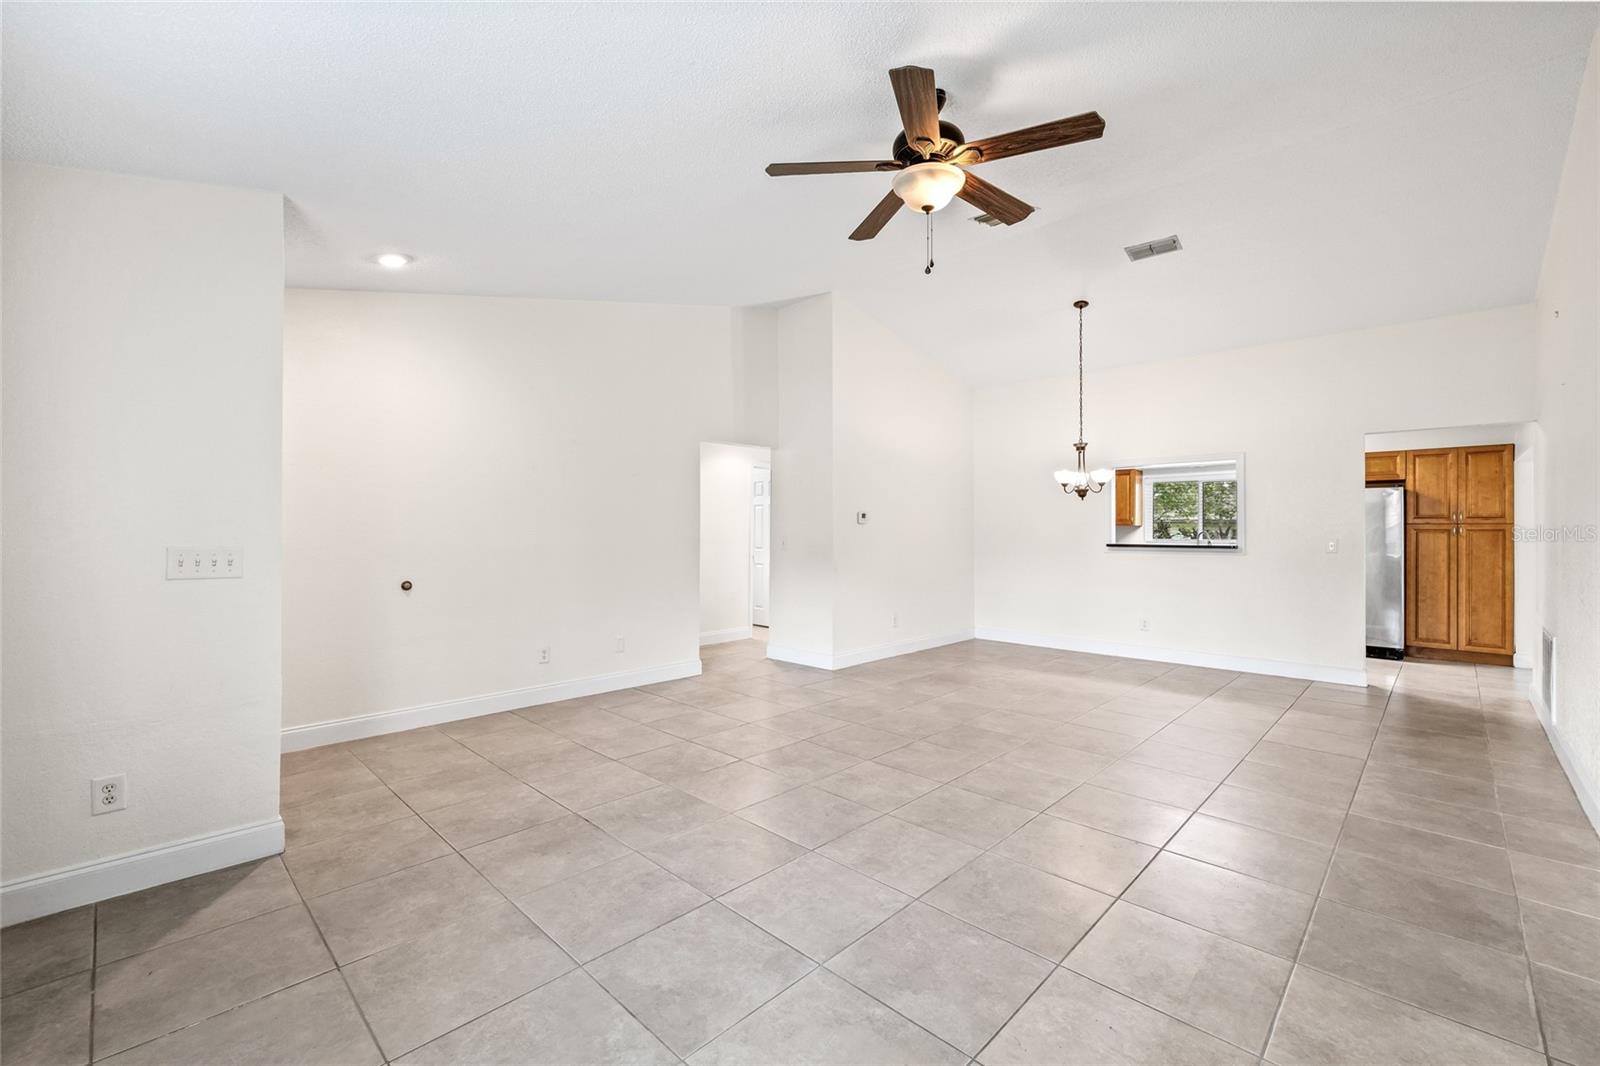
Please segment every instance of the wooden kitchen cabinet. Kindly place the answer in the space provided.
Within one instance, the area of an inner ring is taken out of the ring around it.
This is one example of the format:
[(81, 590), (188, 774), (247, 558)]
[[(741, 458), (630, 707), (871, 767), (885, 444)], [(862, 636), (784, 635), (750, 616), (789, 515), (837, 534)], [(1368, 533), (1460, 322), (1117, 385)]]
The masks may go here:
[(1368, 452), (1365, 456), (1365, 479), (1368, 484), (1406, 481), (1406, 461), (1407, 453), (1403, 451), (1389, 451), (1387, 452)]
[(1117, 469), (1114, 474), (1115, 504), (1115, 524), (1119, 527), (1139, 527), (1142, 523), (1142, 471), (1138, 469)]
[(1514, 651), (1514, 445), (1498, 444), (1409, 451), (1406, 463), (1406, 495), (1405, 628), (1407, 649), (1447, 653), (1447, 657), (1480, 661), (1508, 662)]

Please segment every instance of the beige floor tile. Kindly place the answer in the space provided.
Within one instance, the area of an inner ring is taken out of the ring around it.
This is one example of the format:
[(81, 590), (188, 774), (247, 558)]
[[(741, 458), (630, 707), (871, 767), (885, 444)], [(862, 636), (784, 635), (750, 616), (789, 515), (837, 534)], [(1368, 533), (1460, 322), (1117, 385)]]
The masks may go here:
[(218, 1064), (333, 1063), (351, 1066), (377, 1066), (384, 1060), (339, 973), (330, 972), (281, 990), (102, 1061), (119, 1066), (214, 1066)]
[(1364, 781), (1351, 803), (1350, 812), (1366, 817), (1397, 823), (1424, 830), (1462, 838), (1486, 845), (1502, 847), (1506, 844), (1501, 816), (1492, 811), (1442, 802), (1396, 790), (1383, 785)]
[(387, 1058), (395, 1058), (573, 969), (573, 961), (511, 904), (502, 902), (485, 908), (460, 921), (420, 929), (418, 937), (376, 953), (343, 968), (350, 987)]
[(1463, 1063), (1541, 1066), (1543, 1058), (1539, 1053), (1410, 1005), (1302, 966), (1295, 969), (1266, 1056), (1271, 1062), (1336, 1066), (1354, 1063)]
[(523, 760), (543, 754), (552, 754), (571, 749), (575, 746), (572, 742), (540, 727), (524, 721), (523, 727), (461, 737), (459, 741), (467, 748), (500, 766), (509, 760)]
[(1600, 981), (1600, 919), (1524, 899), (1521, 904), (1527, 954), (1533, 962), (1567, 971), (1594, 981)]
[(586, 768), (541, 782), (537, 790), (570, 810), (581, 811), (658, 787), (661, 783), (651, 776), (618, 762), (607, 763)]
[(1311, 750), (1365, 759), (1372, 744), (1371, 737), (1349, 735), (1281, 723), (1266, 732), (1264, 739), (1268, 741)]
[(1085, 783), (1048, 809), (1048, 814), (1156, 847), (1162, 846), (1191, 816), (1188, 810), (1105, 789)]
[(721, 897), (723, 903), (755, 924), (818, 962), (824, 962), (911, 902), (912, 898), (820, 855), (807, 854)]
[(1073, 881), (1109, 895), (1121, 894), (1156, 853), (1155, 848), (1115, 835), (1045, 814), (1039, 816), (994, 848), (993, 853)]
[(1052, 970), (1051, 963), (925, 904), (914, 903), (833, 959), (828, 968), (930, 1032), (968, 1054), (976, 1054)]
[(811, 737), (812, 742), (865, 759), (871, 759), (910, 743), (907, 737), (887, 731), (857, 724), (847, 726)]
[(1124, 759), (1105, 769), (1088, 782), (1096, 787), (1188, 810), (1194, 810), (1209, 796), (1216, 786), (1214, 782)]
[(1321, 884), (1332, 850), (1326, 846), (1203, 815), (1197, 814), (1167, 843), (1167, 850), (1306, 893), (1316, 894)]
[(878, 817), (878, 812), (857, 803), (810, 786), (802, 787), (742, 809), (739, 816), (807, 848), (816, 848)]
[(629, 846), (640, 848), (721, 818), (724, 813), (723, 809), (670, 786), (664, 786), (594, 807), (585, 812), (586, 818)]
[(951, 785), (947, 785), (908, 803), (895, 812), (896, 817), (978, 848), (987, 848), (1002, 840), (1035, 816), (1035, 812)]
[(389, 787), (411, 808), (420, 813), (466, 801), (517, 783), (516, 779), (498, 767), (484, 759), (475, 757), (477, 761), (470, 765), (389, 781)]
[(60, 979), (74, 973), (86, 971), (93, 965), (95, 907), (86, 906), (0, 929), (0, 988), (5, 996)]
[(280, 859), (275, 857), (181, 880), (100, 903), (96, 915), (96, 961), (101, 965), (161, 945), (174, 942), (300, 902), (300, 898)]
[(334, 963), (304, 906), (297, 904), (96, 968), (93, 1042), (97, 1056), (108, 1055), (184, 1027), (331, 969)]
[(1573, 1064), (1600, 1062), (1600, 1010), (1595, 1009), (1600, 1000), (1600, 983), (1545, 966), (1535, 965), (1532, 969), (1533, 982), (1542, 1026), (1550, 1056), (1554, 1059)]
[(373, 827), (411, 815), (412, 811), (386, 785), (318, 800), (282, 809), (286, 845), (291, 847), (313, 843), (334, 836)]
[(580, 962), (586, 962), (707, 902), (707, 895), (638, 854), (630, 854), (546, 887), (514, 902), (564, 949)]
[(811, 782), (857, 765), (861, 761), (854, 756), (802, 740), (749, 758), (750, 763), (772, 771), (796, 784)]
[(690, 1066), (746, 1066), (751, 1063), (784, 1063), (799, 1066), (836, 1066), (843, 1063), (940, 1064), (961, 1065), (968, 1057), (822, 968), (808, 975), (689, 1058)]
[(508, 786), (460, 803), (430, 811), (423, 815), (424, 820), (454, 848), (461, 850), (567, 815), (567, 810), (530, 787), (514, 780)]
[(1330, 846), (1337, 840), (1345, 815), (1343, 807), (1328, 807), (1229, 785), (1224, 782), (1199, 810), (1207, 815)]
[(333, 744), (314, 747), (280, 754), (280, 778), (307, 771), (348, 762), (352, 757), (344, 744)]
[(1399, 865), (1417, 865), (1436, 874), (1505, 893), (1511, 893), (1513, 889), (1509, 857), (1504, 849), (1352, 814), (1347, 820), (1340, 847)]
[(1339, 904), (1325, 899), (1318, 904), (1299, 962), (1307, 966), (1537, 1050), (1540, 1044), (1525, 959)]
[(392, 787), (397, 783), (424, 776), (437, 779), (439, 784), (447, 787), (452, 773), (470, 774), (485, 771), (485, 766), (494, 766), (473, 751), (441, 734), (435, 734), (437, 739), (429, 742), (368, 751), (359, 751), (358, 756), (364, 765), (381, 780)]
[(721, 895), (803, 855), (806, 850), (778, 835), (731, 815), (642, 849), (644, 855), (701, 891), (713, 896)]
[(989, 761), (992, 756), (960, 751), (920, 740), (881, 755), (874, 759), (877, 763), (930, 779), (947, 782)]
[(676, 1054), (687, 1056), (808, 973), (815, 966), (806, 957), (714, 901), (602, 957), (588, 967), (590, 974)]
[(696, 742), (739, 758), (745, 758), (794, 743), (796, 739), (787, 734), (760, 724), (749, 724), (735, 728), (702, 736)]
[(397, 1061), (402, 1066), (458, 1066), (464, 1062), (480, 1066), (570, 1066), (576, 1064), (626, 1063), (632, 1066), (672, 1066), (678, 1059), (582, 970), (565, 975), (445, 1035)]
[(1590, 826), (1586, 816), (1570, 790), (1537, 790), (1499, 785), (1496, 789), (1501, 812), (1506, 815), (1541, 820), (1581, 828)]
[(1069, 955), (1064, 965), (1073, 971), (1156, 1008), (1184, 1022), (1252, 1052), (1259, 1052), (1265, 1043), (1277, 1003), (1292, 968), (1290, 962), (1150, 911), (1119, 901)]
[(1522, 955), (1523, 941), (1518, 905), (1514, 896), (1428, 873), (1426, 866), (1394, 865), (1342, 848), (1338, 849), (1321, 895), (1333, 900), (1451, 936), (1492, 947), (1511, 954)]
[(0, 999), (0, 1058), (10, 1066), (80, 1066), (90, 1061), (91, 1006), (90, 973), (82, 972)]
[(456, 740), (485, 735), (509, 729), (524, 730), (537, 728), (513, 711), (503, 711), (444, 723), (437, 727), (440, 732)]
[(1360, 778), (1363, 767), (1362, 759), (1340, 754), (1323, 752), (1264, 739), (1249, 752), (1244, 761), (1264, 764), (1346, 782), (1353, 787)]
[(818, 853), (841, 863), (912, 896), (919, 896), (982, 853), (979, 849), (890, 816), (885, 816), (844, 835), (819, 849)]
[(1253, 1066), (1255, 1056), (1066, 969), (1058, 969), (1005, 1026), (979, 1057), (986, 1066), (1038, 1066), (1044, 1062), (1064, 1066), (1103, 1066), (1108, 1063), (1147, 1064), (1184, 1064), (1188, 1066)]
[(461, 857), (453, 854), (310, 900), (309, 905), (333, 955), (342, 966), (380, 950), (415, 937), (420, 930), (454, 922), (501, 901), (501, 895)]
[(992, 762), (995, 767), (1009, 766), (1018, 767), (1078, 784), (1094, 776), (1116, 761), (1113, 756), (1083, 751), (1058, 744), (1043, 742), (1034, 742), (998, 757)]
[(576, 815), (568, 815), (466, 850), (462, 855), (500, 891), (511, 898), (527, 895), (547, 885), (593, 868), (627, 853), (628, 847)]
[(1312, 896), (1168, 851), (1157, 856), (1122, 897), (1127, 901), (1254, 948), (1291, 960), (1296, 956), (1316, 899)]
[(406, 818), (286, 850), (283, 859), (300, 892), (308, 899), (427, 861), (450, 853), (451, 847), (418, 816)]
[(676, 781), (676, 787), (725, 811), (734, 811), (791, 790), (797, 786), (797, 782), (766, 768), (742, 760)]
[(951, 784), (969, 792), (976, 793), (1037, 813), (1063, 797), (1076, 786), (1077, 782), (1032, 770), (1016, 765), (994, 761), (986, 764), (955, 779)]
[(280, 783), (280, 804), (286, 808), (320, 799), (371, 789), (383, 783), (362, 762), (346, 751), (340, 751), (337, 757), (317, 763), (311, 768), (283, 776)]
[(519, 755), (496, 756), (495, 762), (509, 773), (528, 784), (538, 787), (542, 783), (588, 768), (606, 765), (610, 760), (597, 752), (571, 741), (563, 741), (563, 746), (555, 749)]
[(926, 739), (929, 743), (977, 755), (997, 756), (1016, 749), (1025, 743), (1024, 739), (1009, 734), (996, 732), (969, 725), (958, 725), (929, 735)]
[(1591, 869), (1512, 851), (1510, 855), (1516, 889), (1519, 897), (1581, 913), (1593, 918), (1600, 918), (1600, 875)]
[(1420, 797), (1438, 802), (1470, 807), (1498, 813), (1498, 803), (1492, 783), (1425, 771), (1369, 763), (1362, 777), (1363, 784), (1379, 785), (1391, 791)]
[(805, 739), (838, 729), (847, 724), (842, 720), (827, 716), (825, 706), (819, 710), (798, 710), (763, 720), (763, 724), (768, 728), (783, 732), (798, 739)]
[(1231, 756), (1213, 754), (1182, 746), (1163, 739), (1158, 735), (1128, 752), (1125, 757), (1126, 761), (1168, 770), (1219, 783), (1238, 765), (1238, 759)]
[(1600, 869), (1600, 838), (1591, 828), (1567, 826), (1508, 816), (1502, 819), (1509, 849), (1567, 863)]
[(1058, 963), (1113, 902), (1112, 897), (1028, 866), (994, 855), (983, 855), (949, 877), (921, 898), (924, 902), (1021, 947)]
[(679, 714), (654, 720), (650, 727), (684, 740), (690, 740), (708, 734), (737, 728), (744, 724), (739, 720), (701, 709), (693, 709)]
[(863, 762), (814, 782), (815, 787), (879, 811), (886, 813), (938, 787), (939, 782), (873, 762)]
[(611, 759), (621, 759), (670, 745), (681, 738), (642, 724), (631, 722), (621, 728), (578, 737), (579, 742)]
[(623, 764), (663, 782), (674, 783), (733, 762), (735, 757), (688, 741), (683, 741), (624, 759)]
[(1286, 797), (1329, 808), (1343, 808), (1348, 805), (1355, 789), (1355, 783), (1346, 779), (1325, 777), (1304, 771), (1251, 761), (1247, 757), (1226, 779), (1226, 784), (1271, 795)]

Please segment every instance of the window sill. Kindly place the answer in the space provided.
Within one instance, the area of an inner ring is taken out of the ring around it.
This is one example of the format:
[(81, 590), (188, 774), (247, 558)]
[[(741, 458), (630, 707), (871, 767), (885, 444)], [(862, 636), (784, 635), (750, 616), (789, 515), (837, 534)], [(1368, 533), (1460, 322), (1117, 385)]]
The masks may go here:
[(1121, 549), (1144, 549), (1167, 550), (1196, 551), (1238, 551), (1240, 546), (1236, 544), (1161, 543), (1157, 542), (1122, 543), (1109, 542), (1104, 545), (1108, 548)]

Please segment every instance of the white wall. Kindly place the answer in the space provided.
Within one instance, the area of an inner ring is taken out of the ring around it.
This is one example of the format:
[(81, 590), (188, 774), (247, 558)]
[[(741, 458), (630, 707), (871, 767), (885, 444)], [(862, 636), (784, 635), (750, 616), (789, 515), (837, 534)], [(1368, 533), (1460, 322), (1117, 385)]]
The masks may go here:
[(1543, 474), (1538, 496), (1538, 524), (1554, 538), (1538, 543), (1541, 564), (1540, 609), (1543, 624), (1558, 640), (1553, 736), (1593, 820), (1600, 824), (1600, 545), (1593, 536), (1600, 519), (1600, 328), (1600, 146), (1600, 38), (1596, 37), (1582, 86), (1541, 275), (1537, 301), (1537, 373)]
[[(152, 868), (139, 862), (80, 868), (106, 859), (242, 829), (223, 849), (235, 862), (282, 847), (277, 813), (280, 700), (280, 372), (282, 353), (282, 199), (277, 194), (10, 163), (4, 171), (3, 635), (3, 872), (6, 922), (90, 896), (140, 887)], [(244, 575), (240, 580), (167, 582), (164, 557), (167, 546), (242, 548)], [(128, 810), (90, 818), (90, 778), (126, 773)], [(153, 860), (162, 879), (207, 869), (220, 853), (200, 845)], [(63, 870), (78, 870), (55, 880), (33, 880)]]
[(751, 537), (753, 517), (752, 481), (755, 467), (771, 465), (771, 448), (707, 442), (700, 445), (700, 508), (699, 537), (700, 643), (705, 644), (751, 636)]
[[(841, 663), (964, 639), (971, 636), (973, 604), (972, 390), (845, 297), (833, 297), (833, 442), (835, 567), (837, 576), (833, 655)], [(858, 511), (869, 512), (866, 525), (856, 523)]]
[[(976, 619), (979, 636), (1106, 650), (1179, 661), (1232, 663), (1255, 670), (1359, 681), (1363, 667), (1362, 455), (1364, 433), (1406, 427), (1530, 421), (1534, 414), (1532, 308), (1519, 307), (1225, 352), (1198, 358), (1088, 373), (1086, 426), (1091, 463), (1107, 466), (1142, 458), (1245, 453), (1243, 550), (1237, 554), (1117, 550), (1104, 547), (1109, 492), (1082, 502), (1059, 491), (1050, 474), (1071, 456), (1076, 379), (1064, 378), (980, 389), (975, 403)], [(1324, 551), (1329, 539), (1339, 540), (1338, 553)]]
[[(1425, 429), (1367, 434), (1365, 451), (1402, 451), (1508, 443), (1514, 444), (1513, 483), (1513, 522), (1518, 532), (1530, 530), (1537, 520), (1537, 496), (1539, 484), (1538, 425), (1525, 423)], [(1532, 667), (1537, 657), (1540, 637), (1538, 595), (1540, 580), (1537, 541), (1518, 535), (1513, 548), (1514, 600), (1513, 604), (1515, 657), (1512, 664), (1520, 669)]]
[[(750, 422), (750, 360), (738, 313), (728, 308), (292, 290), (287, 299), (284, 384), (285, 726), (296, 727), (418, 707), (379, 729), (416, 724), (698, 672), (699, 447), (702, 440), (733, 439)], [(294, 733), (285, 742), (294, 747), (372, 730), (371, 722)], [(551, 663), (538, 663), (539, 648), (549, 646)]]

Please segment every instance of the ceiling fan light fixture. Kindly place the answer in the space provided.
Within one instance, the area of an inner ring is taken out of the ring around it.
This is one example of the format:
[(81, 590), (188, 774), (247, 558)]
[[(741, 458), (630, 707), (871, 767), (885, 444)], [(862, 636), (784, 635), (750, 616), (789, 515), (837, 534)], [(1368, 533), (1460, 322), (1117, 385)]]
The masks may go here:
[(913, 210), (926, 213), (940, 210), (948, 205), (961, 190), (966, 180), (966, 172), (953, 164), (942, 162), (925, 162), (912, 165), (897, 172), (892, 180), (893, 191)]

